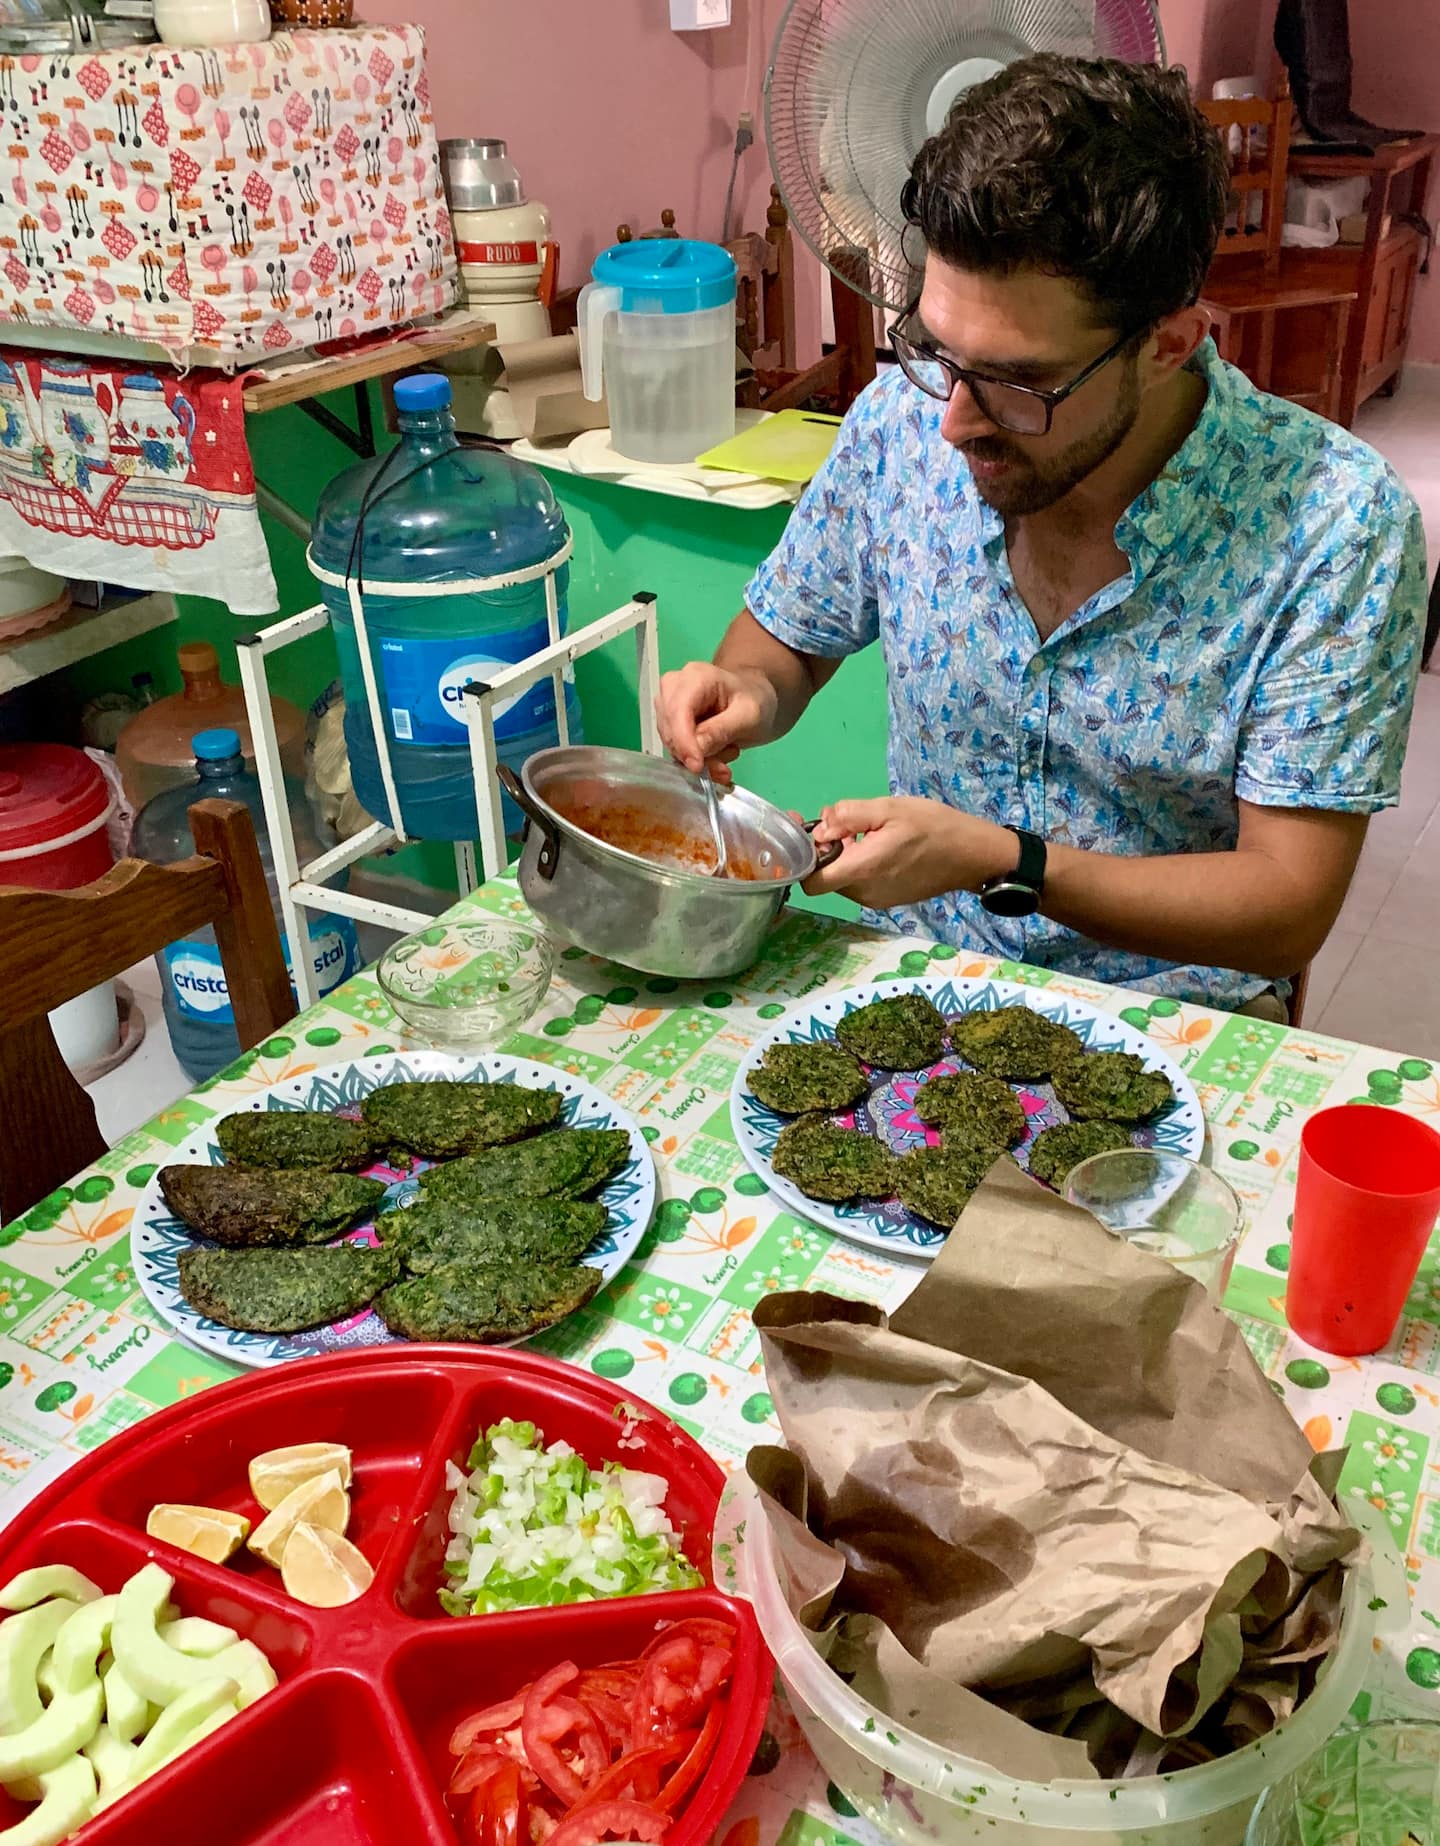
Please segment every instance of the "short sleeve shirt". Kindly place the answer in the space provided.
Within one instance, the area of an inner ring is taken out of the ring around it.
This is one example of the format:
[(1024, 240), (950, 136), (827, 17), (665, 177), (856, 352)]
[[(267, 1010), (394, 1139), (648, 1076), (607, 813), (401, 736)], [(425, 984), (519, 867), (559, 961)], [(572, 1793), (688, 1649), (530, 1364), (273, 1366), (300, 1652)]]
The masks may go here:
[[(1256, 389), (1206, 341), (1192, 362), (1208, 386), (1198, 423), (1163, 471), (1122, 516), (1114, 536), (1131, 569), (1088, 600), (1043, 643), (1011, 577), (1002, 518), (977, 495), (967, 463), (939, 432), (943, 407), (891, 370), (853, 406), (832, 452), (747, 592), (748, 607), (769, 633), (802, 654), (836, 659), (880, 641), (888, 675), (888, 769), (892, 793), (924, 797), (1085, 850), (1146, 856), (1232, 850), (1238, 837), (1238, 803), (1368, 814), (1396, 802), (1419, 661), (1425, 597), (1425, 544), (1416, 503), (1379, 455), (1336, 425)], [(1267, 984), (1237, 971), (1175, 965), (1100, 945), (1043, 917), (994, 918), (971, 893), (957, 892), (871, 920), (1014, 960), (1223, 1007), (1240, 1005)]]

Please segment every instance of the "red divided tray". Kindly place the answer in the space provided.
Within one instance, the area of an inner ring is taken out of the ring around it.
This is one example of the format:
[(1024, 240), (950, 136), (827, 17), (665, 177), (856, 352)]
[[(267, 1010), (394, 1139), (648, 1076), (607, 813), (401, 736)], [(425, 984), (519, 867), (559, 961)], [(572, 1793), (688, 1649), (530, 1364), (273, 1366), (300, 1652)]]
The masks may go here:
[[(630, 1401), (588, 1373), (536, 1354), (408, 1344), (306, 1360), (219, 1387), (157, 1414), (82, 1460), (0, 1532), (0, 1582), (35, 1564), (71, 1564), (110, 1592), (152, 1558), (175, 1578), (174, 1599), (184, 1614), (211, 1617), (256, 1642), (275, 1666), (280, 1686), (81, 1829), (85, 1846), (155, 1846), (156, 1841), (204, 1840), (208, 1846), (457, 1846), (461, 1838), (443, 1802), (453, 1725), (567, 1658), (583, 1667), (636, 1657), (664, 1622), (695, 1614), (723, 1616), (739, 1631), (728, 1715), (709, 1772), (670, 1828), (666, 1846), (702, 1846), (715, 1832), (748, 1769), (768, 1707), (774, 1674), (749, 1608), (708, 1587), (712, 1532), (723, 1472), (685, 1432), (646, 1405), (622, 1449)], [(707, 1588), (506, 1614), (449, 1618), (436, 1602), (447, 1535), (446, 1461), (463, 1464), (479, 1430), (505, 1417), (534, 1420), (548, 1442), (565, 1439), (595, 1468), (607, 1460), (661, 1474), (671, 1483), (665, 1506)], [(248, 1493), (247, 1462), (262, 1450), (320, 1439), (346, 1443), (354, 1453), (350, 1536), (376, 1569), (372, 1588), (343, 1609), (312, 1610), (287, 1596), (275, 1571), (244, 1548), (228, 1565), (214, 1565), (145, 1536), (145, 1519), (155, 1502), (178, 1500), (264, 1516)], [(0, 1828), (27, 1811), (0, 1792)]]

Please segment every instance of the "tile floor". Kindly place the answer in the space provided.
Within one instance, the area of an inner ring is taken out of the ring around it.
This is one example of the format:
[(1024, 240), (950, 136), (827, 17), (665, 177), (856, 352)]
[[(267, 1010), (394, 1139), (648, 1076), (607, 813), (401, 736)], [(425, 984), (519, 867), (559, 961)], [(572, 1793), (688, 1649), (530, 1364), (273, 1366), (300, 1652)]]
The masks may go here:
[[(1440, 742), (1440, 676), (1439, 672), (1422, 677), (1399, 808), (1373, 820), (1360, 866), (1336, 928), (1313, 967), (1305, 1024), (1315, 1030), (1440, 1060)], [(1440, 547), (1440, 367), (1412, 368), (1394, 400), (1374, 400), (1362, 411), (1356, 432), (1380, 449), (1408, 482), (1423, 510), (1433, 572)], [(144, 963), (126, 977), (146, 1013), (147, 1040), (128, 1062), (91, 1086), (102, 1134), (114, 1141), (191, 1087), (170, 1048), (160, 1004), (158, 975), (153, 963)]]

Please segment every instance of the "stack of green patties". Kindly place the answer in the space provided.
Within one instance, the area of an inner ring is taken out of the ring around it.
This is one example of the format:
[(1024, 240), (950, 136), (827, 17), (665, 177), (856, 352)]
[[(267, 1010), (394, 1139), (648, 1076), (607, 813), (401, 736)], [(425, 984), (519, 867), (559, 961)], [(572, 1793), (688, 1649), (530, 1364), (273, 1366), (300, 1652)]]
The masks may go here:
[[(373, 1304), (391, 1330), (412, 1338), (496, 1342), (534, 1334), (585, 1303), (600, 1285), (600, 1273), (579, 1260), (607, 1225), (605, 1206), (591, 1202), (631, 1157), (627, 1131), (560, 1128), (561, 1095), (516, 1085), (436, 1081), (389, 1084), (364, 1098), (359, 1123), (325, 1113), (271, 1109), (230, 1115), (216, 1125), (225, 1166), (169, 1165), (159, 1175), (162, 1192), (173, 1214), (211, 1243), (180, 1252), (180, 1291), (195, 1310), (236, 1330), (288, 1335), (347, 1318)], [(413, 1158), (442, 1162), (420, 1174), (421, 1198), (373, 1221), (380, 1247), (331, 1241), (379, 1206), (386, 1185), (358, 1173), (383, 1158), (403, 1162)]]
[[(750, 1077), (749, 1091), (771, 1111), (795, 1118), (780, 1132), (772, 1158), (773, 1170), (809, 1197), (831, 1203), (897, 1197), (911, 1212), (948, 1231), (993, 1163), (1024, 1140), (1028, 1123), (1012, 1084), (1049, 1081), (1071, 1120), (1040, 1132), (1029, 1155), (1033, 1175), (1059, 1187), (1072, 1167), (1090, 1154), (1131, 1145), (1127, 1124), (1145, 1121), (1166, 1106), (1174, 1094), (1167, 1079), (1127, 1052), (1087, 1053), (1077, 1033), (1021, 1004), (968, 1013), (948, 1022), (924, 994), (911, 993), (875, 1001), (843, 1015), (834, 1040), (772, 1045)], [(944, 1056), (946, 1039), (972, 1070), (928, 1078), (918, 1089), (913, 1109), (920, 1120), (941, 1133), (941, 1144), (897, 1156), (875, 1137), (826, 1119), (857, 1104), (870, 1090), (869, 1070), (924, 1073)]]

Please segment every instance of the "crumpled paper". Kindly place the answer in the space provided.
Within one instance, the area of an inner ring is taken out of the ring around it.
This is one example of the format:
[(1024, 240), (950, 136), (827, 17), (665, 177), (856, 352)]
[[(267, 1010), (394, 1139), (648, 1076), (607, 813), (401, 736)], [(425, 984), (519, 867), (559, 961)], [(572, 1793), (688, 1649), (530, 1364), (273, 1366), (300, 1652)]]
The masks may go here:
[(789, 1604), (863, 1696), (908, 1727), (1025, 1780), (1151, 1772), (1209, 1758), (1264, 1734), (1304, 1696), (1335, 1639), (1345, 1570), (1359, 1560), (1361, 1541), (1330, 1499), (1334, 1468), (1321, 1468), (1233, 1326), (1197, 1283), (1030, 1181), (1008, 1158), (996, 1163), (918, 1290), (890, 1321), (871, 1306), (820, 1294), (775, 1295), (756, 1309), (769, 1385), (788, 1449), (753, 1451), (749, 1468), (775, 1532)]

